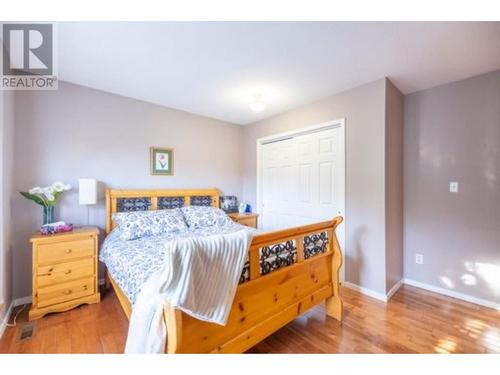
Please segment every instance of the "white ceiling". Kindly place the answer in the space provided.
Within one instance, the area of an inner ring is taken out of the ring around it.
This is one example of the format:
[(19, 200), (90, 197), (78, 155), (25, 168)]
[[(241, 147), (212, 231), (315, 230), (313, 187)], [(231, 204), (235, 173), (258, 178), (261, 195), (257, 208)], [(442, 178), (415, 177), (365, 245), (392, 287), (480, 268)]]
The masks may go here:
[[(64, 22), (58, 28), (59, 79), (118, 94), (239, 124), (247, 124), (362, 84), (387, 76), (406, 94), (500, 68), (500, 22), (481, 23), (325, 22), (192, 22), (188, 23), (166, 22)], [(249, 105), (254, 94), (260, 94), (267, 105), (267, 109), (258, 114), (251, 111)]]

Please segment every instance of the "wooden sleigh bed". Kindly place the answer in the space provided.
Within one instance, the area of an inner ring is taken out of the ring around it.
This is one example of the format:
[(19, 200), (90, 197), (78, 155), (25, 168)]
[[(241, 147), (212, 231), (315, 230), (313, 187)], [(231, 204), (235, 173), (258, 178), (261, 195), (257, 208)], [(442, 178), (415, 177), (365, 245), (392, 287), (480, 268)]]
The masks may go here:
[[(342, 221), (340, 216), (328, 221), (255, 235), (249, 248), (248, 261), (245, 267), (246, 275), (239, 284), (233, 303), (227, 325), (223, 326), (198, 320), (179, 310), (165, 306), (164, 314), (167, 330), (167, 338), (166, 353), (240, 353), (244, 352), (314, 306), (325, 301), (327, 315), (339, 321), (342, 321), (342, 302), (339, 295), (339, 273), (342, 262), (342, 256), (335, 230)], [(142, 209), (154, 210), (189, 205), (206, 205), (219, 206), (219, 194), (217, 189), (178, 190), (124, 190), (106, 189), (106, 232), (108, 233), (116, 226), (112, 219), (113, 213), (126, 210), (137, 201), (146, 205)], [(262, 253), (275, 253), (280, 251), (289, 251), (292, 259), (284, 264), (274, 264), (263, 272)], [(126, 315), (130, 318), (132, 307), (130, 302), (117, 283), (106, 272), (106, 286), (112, 286)]]

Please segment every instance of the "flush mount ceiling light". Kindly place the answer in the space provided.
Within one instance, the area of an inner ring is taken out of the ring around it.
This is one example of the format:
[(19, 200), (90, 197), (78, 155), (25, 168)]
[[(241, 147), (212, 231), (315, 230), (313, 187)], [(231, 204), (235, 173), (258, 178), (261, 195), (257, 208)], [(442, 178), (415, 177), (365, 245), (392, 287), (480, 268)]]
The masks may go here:
[(250, 108), (253, 112), (258, 113), (262, 112), (266, 107), (265, 103), (262, 100), (262, 96), (260, 95), (254, 95), (254, 99), (249, 105)]

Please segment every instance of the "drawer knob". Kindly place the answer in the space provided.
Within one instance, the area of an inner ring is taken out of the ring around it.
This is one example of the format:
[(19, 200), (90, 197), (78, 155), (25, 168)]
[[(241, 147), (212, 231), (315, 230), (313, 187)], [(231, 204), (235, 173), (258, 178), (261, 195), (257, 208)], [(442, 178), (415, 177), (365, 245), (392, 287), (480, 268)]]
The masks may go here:
[(85, 286), (84, 284), (83, 289), (86, 290), (88, 289), (86, 284)]
[(69, 289), (65, 291), (65, 294), (68, 295), (72, 293), (73, 292)]
[(67, 269), (69, 270), (65, 271), (65, 274), (69, 274), (73, 271), (71, 269)]
[(67, 249), (66, 252), (68, 254), (70, 254), (72, 251), (72, 249)]

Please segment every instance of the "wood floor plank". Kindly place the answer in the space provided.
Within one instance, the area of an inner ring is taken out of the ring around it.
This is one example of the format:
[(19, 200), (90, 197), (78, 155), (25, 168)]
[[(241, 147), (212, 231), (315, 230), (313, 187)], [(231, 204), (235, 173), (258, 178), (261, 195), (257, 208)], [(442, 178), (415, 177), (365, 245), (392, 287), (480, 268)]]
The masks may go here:
[[(386, 304), (350, 289), (342, 288), (342, 297), (344, 301), (344, 319), (342, 324), (326, 316), (324, 306), (317, 306), (278, 331), (251, 349), (248, 353), (500, 353), (500, 312), (470, 303), (405, 285)], [(65, 313), (51, 314), (35, 322), (35, 333), (32, 338), (20, 341), (19, 337), (22, 327), (27, 321), (27, 307), (19, 315), (17, 327), (8, 327), (0, 343), (0, 353), (123, 353), (129, 323), (119, 305), (116, 295), (111, 291), (103, 293), (102, 303), (79, 307)]]

